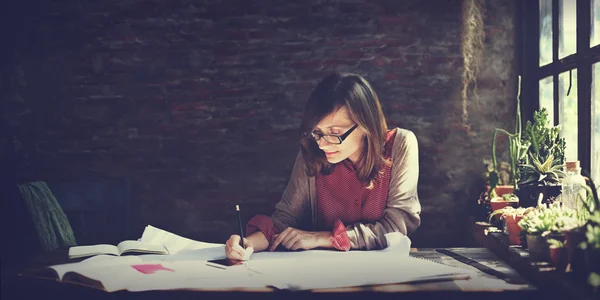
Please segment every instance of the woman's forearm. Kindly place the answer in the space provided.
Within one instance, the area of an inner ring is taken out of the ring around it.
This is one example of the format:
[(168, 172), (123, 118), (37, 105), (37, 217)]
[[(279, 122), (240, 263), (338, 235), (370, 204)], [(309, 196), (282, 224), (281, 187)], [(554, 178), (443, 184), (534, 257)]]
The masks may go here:
[(319, 247), (328, 248), (334, 248), (333, 244), (331, 240), (331, 236), (332, 236), (331, 232), (315, 232), (315, 234), (316, 234)]
[(269, 245), (269, 242), (263, 233), (259, 231), (258, 231), (245, 238), (250, 241), (254, 248), (254, 252), (258, 252), (263, 251), (267, 249)]

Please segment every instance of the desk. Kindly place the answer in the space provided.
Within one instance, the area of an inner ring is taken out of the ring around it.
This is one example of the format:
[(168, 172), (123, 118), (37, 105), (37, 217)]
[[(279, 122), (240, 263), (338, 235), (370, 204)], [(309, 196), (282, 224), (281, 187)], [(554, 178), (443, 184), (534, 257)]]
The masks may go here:
[[(461, 280), (408, 284), (397, 284), (305, 291), (300, 292), (275, 290), (271, 288), (223, 290), (219, 291), (193, 290), (133, 292), (122, 291), (110, 293), (70, 284), (61, 283), (51, 280), (36, 279), (19, 276), (10, 278), (3, 275), (2, 299), (43, 298), (61, 299), (68, 298), (85, 299), (94, 298), (111, 299), (118, 298), (127, 299), (138, 298), (142, 299), (167, 298), (203, 299), (212, 298), (223, 299), (228, 298), (243, 299), (248, 297), (264, 299), (290, 299), (294, 298), (303, 299), (350, 299), (358, 297), (373, 296), (378, 299), (386, 298), (393, 299), (402, 298), (427, 299), (433, 298), (454, 299), (483, 299), (481, 298), (505, 299), (507, 296), (512, 299), (534, 299), (548, 296), (530, 284), (517, 285), (509, 284), (500, 279), (477, 270), (479, 276), (466, 280)], [(448, 248), (456, 253), (466, 256), (503, 273), (519, 277), (518, 273), (491, 251), (484, 248)], [(433, 249), (411, 249), (411, 255), (462, 268), (476, 270), (472, 267), (458, 261), (453, 258), (437, 252)], [(31, 262), (26, 268), (45, 266), (69, 262), (65, 250), (60, 250), (39, 257)], [(5, 285), (7, 278), (11, 282)]]

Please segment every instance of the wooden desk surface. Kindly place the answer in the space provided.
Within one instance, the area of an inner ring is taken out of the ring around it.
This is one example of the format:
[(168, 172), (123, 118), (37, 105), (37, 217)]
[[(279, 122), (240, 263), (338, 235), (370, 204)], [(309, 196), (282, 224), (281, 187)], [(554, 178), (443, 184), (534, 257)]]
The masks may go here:
[[(379, 299), (383, 298), (412, 297), (420, 299), (426, 299), (443, 296), (444, 300), (449, 299), (466, 299), (470, 298), (479, 299), (483, 296), (487, 298), (504, 297), (508, 295), (512, 298), (529, 299), (536, 298), (538, 291), (532, 284), (510, 284), (494, 276), (486, 274), (449, 256), (437, 252), (433, 249), (411, 249), (411, 255), (458, 267), (476, 271), (480, 276), (465, 280), (460, 280), (406, 284), (394, 284), (345, 288), (327, 289), (308, 291), (281, 291), (268, 288), (260, 289), (232, 289), (212, 291), (201, 290), (132, 292), (122, 291), (111, 293), (71, 284), (59, 283), (53, 280), (34, 279), (21, 276), (15, 277), (8, 274), (2, 278), (2, 299), (30, 298), (26, 296), (39, 298), (49, 296), (54, 299), (61, 297), (88, 299), (90, 297), (96, 298), (117, 297), (128, 299), (135, 297), (154, 298), (199, 298), (214, 297), (219, 299), (230, 298), (242, 299), (248, 296), (258, 296), (262, 299), (273, 297), (279, 299), (284, 294), (287, 299), (296, 297), (303, 298), (308, 296), (326, 299), (336, 298), (345, 299), (360, 295), (371, 295)], [(491, 251), (485, 248), (447, 248), (453, 251), (475, 260), (480, 263), (503, 273), (515, 276), (520, 275)], [(65, 249), (52, 252), (32, 260), (26, 268), (46, 266), (71, 262), (67, 257)]]

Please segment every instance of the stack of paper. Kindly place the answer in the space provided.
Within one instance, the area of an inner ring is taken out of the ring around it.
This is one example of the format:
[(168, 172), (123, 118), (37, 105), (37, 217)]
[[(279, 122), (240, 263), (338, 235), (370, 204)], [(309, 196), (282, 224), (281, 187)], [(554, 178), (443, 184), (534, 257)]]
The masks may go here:
[(109, 291), (126, 290), (137, 291), (173, 289), (202, 289), (251, 288), (272, 286), (283, 289), (311, 289), (412, 282), (425, 280), (446, 279), (467, 279), (472, 272), (408, 256), (411, 240), (399, 233), (386, 235), (388, 245), (386, 249), (375, 251), (352, 251), (320, 250), (277, 252), (262, 252), (253, 254), (250, 260), (241, 265), (217, 268), (208, 264), (208, 260), (225, 258), (224, 244), (207, 243), (191, 240), (148, 225), (139, 241), (147, 243), (165, 245), (172, 255), (145, 255), (120, 257), (100, 255), (78, 263), (52, 266), (59, 280), (83, 283)]

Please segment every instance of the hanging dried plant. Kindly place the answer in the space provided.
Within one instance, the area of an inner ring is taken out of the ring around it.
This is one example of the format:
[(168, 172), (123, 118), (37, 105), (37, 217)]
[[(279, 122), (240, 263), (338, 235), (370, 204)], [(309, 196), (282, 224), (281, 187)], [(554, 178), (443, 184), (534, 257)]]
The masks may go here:
[(461, 94), (462, 114), (461, 118), (462, 124), (467, 130), (471, 127), (468, 124), (468, 102), (471, 85), (473, 94), (478, 100), (476, 79), (480, 68), (480, 64), (483, 53), (485, 33), (483, 19), (484, 9), (483, 0), (463, 0), (462, 37), (462, 51), (464, 67), (462, 75), (462, 87)]

